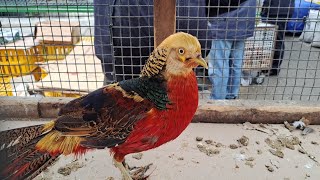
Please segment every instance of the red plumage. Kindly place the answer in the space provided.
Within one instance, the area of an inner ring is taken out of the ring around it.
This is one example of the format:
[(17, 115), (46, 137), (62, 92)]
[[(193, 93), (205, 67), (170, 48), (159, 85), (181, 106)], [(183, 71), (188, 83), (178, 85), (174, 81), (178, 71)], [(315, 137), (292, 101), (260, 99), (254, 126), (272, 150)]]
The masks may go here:
[(138, 121), (133, 130), (129, 136), (124, 143), (110, 149), (113, 154), (118, 161), (123, 161), (125, 155), (132, 153), (135, 153), (155, 148), (165, 143), (174, 139), (179, 136), (182, 132), (190, 123), (197, 108), (198, 104), (198, 90), (195, 73), (191, 72), (190, 74), (184, 77), (177, 77), (168, 82), (168, 96), (174, 103), (165, 111), (155, 109), (150, 112), (148, 116)]
[(198, 90), (196, 77), (192, 69), (200, 65), (207, 67), (206, 63), (201, 57), (201, 49), (200, 44), (196, 38), (186, 33), (177, 33), (164, 40), (152, 53), (142, 71), (141, 77), (111, 84), (92, 92), (87, 95), (69, 102), (60, 110), (58, 119), (46, 124), (21, 128), (0, 132), (0, 148), (0, 158), (4, 163), (0, 163), (0, 179), (20, 179), (33, 178), (47, 167), (61, 155), (75, 154), (77, 156), (82, 155), (92, 149), (100, 149), (109, 148), (115, 160), (115, 165), (119, 168), (126, 179), (131, 179), (122, 164), (124, 158), (127, 154), (140, 152), (155, 148), (178, 137), (190, 123), (196, 111), (198, 104)]

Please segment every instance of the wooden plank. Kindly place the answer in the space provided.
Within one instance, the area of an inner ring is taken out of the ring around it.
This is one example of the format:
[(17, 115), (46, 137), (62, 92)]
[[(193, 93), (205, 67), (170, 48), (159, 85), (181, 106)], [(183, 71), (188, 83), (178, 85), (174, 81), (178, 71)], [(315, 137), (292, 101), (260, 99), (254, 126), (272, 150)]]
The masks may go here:
[(154, 0), (154, 46), (156, 47), (167, 37), (176, 32), (176, 1), (172, 0)]

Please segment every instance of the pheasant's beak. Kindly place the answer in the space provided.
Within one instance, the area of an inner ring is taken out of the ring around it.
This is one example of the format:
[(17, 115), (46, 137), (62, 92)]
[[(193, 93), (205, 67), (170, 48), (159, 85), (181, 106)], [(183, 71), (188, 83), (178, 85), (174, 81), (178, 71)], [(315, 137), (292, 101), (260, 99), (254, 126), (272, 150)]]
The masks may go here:
[(198, 57), (194, 59), (194, 62), (198, 64), (198, 65), (203, 67), (207, 69), (208, 69), (208, 66), (206, 61), (200, 56), (198, 56)]

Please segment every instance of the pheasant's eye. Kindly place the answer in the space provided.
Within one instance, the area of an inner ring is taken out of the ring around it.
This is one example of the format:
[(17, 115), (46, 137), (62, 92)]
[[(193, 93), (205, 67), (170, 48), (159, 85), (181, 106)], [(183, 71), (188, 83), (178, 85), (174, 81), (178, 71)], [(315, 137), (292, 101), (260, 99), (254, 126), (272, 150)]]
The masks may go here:
[(181, 48), (178, 50), (179, 54), (183, 55), (184, 53), (184, 49)]

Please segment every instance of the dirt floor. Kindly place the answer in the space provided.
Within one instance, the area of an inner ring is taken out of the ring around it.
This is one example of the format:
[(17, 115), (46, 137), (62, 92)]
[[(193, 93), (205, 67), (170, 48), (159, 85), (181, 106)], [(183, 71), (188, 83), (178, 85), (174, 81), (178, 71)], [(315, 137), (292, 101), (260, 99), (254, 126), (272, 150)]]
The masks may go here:
[[(144, 175), (150, 175), (149, 180), (179, 180), (196, 179), (200, 180), (215, 179), (225, 180), (229, 179), (296, 180), (308, 179), (309, 180), (317, 180), (320, 176), (320, 126), (308, 126), (315, 130), (308, 135), (301, 135), (301, 130), (295, 130), (291, 132), (282, 125), (253, 125), (249, 123), (241, 124), (212, 124), (192, 123), (180, 137), (174, 141), (153, 150), (148, 151), (141, 154), (127, 155), (127, 163), (131, 166), (142, 166), (154, 163)], [(98, 150), (90, 153), (79, 159), (77, 159), (72, 156), (67, 157), (63, 156), (51, 167), (36, 178), (38, 180), (53, 180), (57, 179), (65, 180), (74, 179), (88, 180), (93, 179), (102, 180), (121, 179), (120, 173), (113, 165), (108, 150)], [(0, 131), (6, 129), (40, 123), (39, 121), (8, 121), (4, 120), (0, 122)]]

